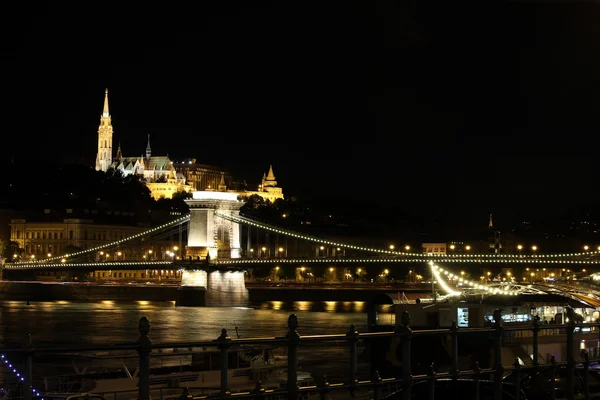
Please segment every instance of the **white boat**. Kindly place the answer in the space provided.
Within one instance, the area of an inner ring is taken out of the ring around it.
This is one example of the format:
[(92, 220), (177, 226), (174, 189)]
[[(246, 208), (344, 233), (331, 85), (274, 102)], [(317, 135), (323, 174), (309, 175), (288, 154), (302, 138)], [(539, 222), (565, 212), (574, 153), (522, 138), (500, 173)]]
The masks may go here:
[[(63, 365), (70, 362), (75, 370), (75, 374), (44, 377), (45, 391), (74, 392), (84, 392), (108, 395), (120, 391), (123, 395), (118, 397), (124, 399), (137, 397), (139, 380), (138, 371), (138, 356), (136, 352), (121, 353), (106, 353), (55, 355), (49, 357), (55, 364), (57, 357), (63, 359)], [(160, 392), (162, 396), (182, 393), (182, 388), (187, 387), (193, 395), (216, 393), (220, 391), (221, 377), (221, 351), (215, 346), (203, 348), (179, 349), (152, 353), (150, 359), (150, 384), (151, 392)], [(228, 387), (231, 393), (251, 391), (260, 380), (263, 387), (271, 389), (282, 387), (287, 381), (287, 356), (279, 348), (267, 346), (253, 346), (248, 348), (232, 349), (228, 352)], [(309, 386), (314, 384), (311, 374), (298, 371), (298, 386)]]

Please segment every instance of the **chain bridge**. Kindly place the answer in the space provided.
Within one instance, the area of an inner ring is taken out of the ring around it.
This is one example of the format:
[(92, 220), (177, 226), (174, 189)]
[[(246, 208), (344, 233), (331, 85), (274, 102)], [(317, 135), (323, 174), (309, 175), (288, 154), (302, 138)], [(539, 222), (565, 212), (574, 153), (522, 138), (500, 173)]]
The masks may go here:
[[(260, 268), (276, 271), (283, 269), (291, 270), (295, 280), (310, 280), (313, 276), (310, 270), (332, 271), (336, 269), (364, 271), (371, 266), (382, 271), (379, 276), (387, 275), (404, 277), (420, 268), (431, 277), (437, 270), (460, 278), (460, 274), (438, 266), (466, 268), (470, 265), (482, 268), (507, 268), (516, 267), (533, 271), (561, 268), (565, 272), (576, 266), (585, 271), (586, 266), (600, 265), (600, 250), (563, 254), (429, 254), (372, 247), (343, 240), (321, 237), (274, 225), (240, 214), (240, 209), (244, 202), (233, 193), (204, 191), (194, 193), (191, 199), (185, 200), (191, 212), (159, 226), (94, 247), (41, 260), (9, 262), (3, 266), (4, 277), (22, 273), (48, 273), (52, 271), (78, 271), (93, 272), (96, 278), (108, 279), (121, 276), (119, 271), (135, 271), (129, 275), (143, 279), (176, 273), (182, 287), (201, 287), (207, 290), (213, 285), (244, 287), (244, 272)], [(484, 279), (472, 281), (473, 285), (479, 285)], [(346, 272), (346, 280), (355, 277)]]

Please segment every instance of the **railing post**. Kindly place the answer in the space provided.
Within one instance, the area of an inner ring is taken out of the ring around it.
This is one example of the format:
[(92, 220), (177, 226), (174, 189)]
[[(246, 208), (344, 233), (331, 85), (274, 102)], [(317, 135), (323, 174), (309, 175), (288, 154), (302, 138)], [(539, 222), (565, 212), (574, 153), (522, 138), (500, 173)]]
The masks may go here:
[(585, 400), (586, 399), (590, 399), (589, 384), (589, 363), (590, 365), (589, 357), (589, 353), (586, 351), (584, 354), (584, 360), (583, 364), (584, 368), (584, 386), (583, 391)]
[(330, 390), (330, 384), (328, 381), (326, 376), (324, 374), (323, 378), (323, 382), (320, 389), (320, 396), (321, 400), (326, 400), (327, 398), (328, 393)]
[(350, 325), (350, 331), (346, 334), (347, 342), (348, 340), (350, 363), (350, 369), (349, 373), (350, 377), (350, 392), (353, 397), (358, 380), (357, 379), (357, 345), (359, 334), (354, 325)]
[(380, 376), (378, 371), (375, 371), (373, 378), (373, 400), (380, 400), (381, 396), (381, 391), (380, 384), (381, 386), (382, 379)]
[(410, 316), (407, 311), (403, 311), (401, 315), (401, 324), (400, 328), (401, 340), (402, 364), (402, 374), (403, 388), (402, 395), (403, 399), (407, 400), (411, 398), (412, 378), (411, 355), (411, 346), (412, 330), (410, 327)]
[(474, 394), (473, 399), (479, 399), (480, 397), (480, 387), (481, 369), (479, 364), (476, 360), (473, 368), (474, 374)]
[(33, 346), (32, 339), (30, 334), (28, 334), (26, 346), (26, 364), (24, 376), (23, 394), (24, 400), (32, 400), (33, 396), (32, 370), (32, 352)]
[(555, 388), (556, 382), (556, 371), (557, 367), (556, 360), (554, 355), (552, 355), (550, 361), (551, 365), (550, 369), (551, 373), (550, 382), (551, 383), (550, 387), (552, 388), (550, 392), (550, 398), (551, 400), (555, 400), (556, 398), (556, 392)]
[(264, 387), (262, 383), (263, 382), (259, 380), (252, 391), (253, 396), (254, 395), (253, 399), (255, 400), (259, 400), (264, 398), (266, 389)]
[(220, 389), (220, 396), (226, 396), (230, 394), (228, 386), (228, 352), (230, 345), (231, 340), (227, 333), (227, 329), (222, 329), (219, 337), (215, 340), (218, 344), (218, 348), (221, 350), (220, 355), (221, 370)]
[(436, 376), (435, 365), (432, 363), (428, 372), (429, 384), (429, 400), (435, 400), (435, 392)]
[(138, 396), (138, 400), (150, 400), (150, 385), (149, 380), (150, 370), (150, 360), (151, 346), (152, 342), (148, 335), (151, 326), (147, 317), (144, 316), (140, 318), (138, 325), (138, 330), (140, 335), (137, 340), (139, 361), (138, 373), (139, 379)]
[(515, 399), (519, 400), (521, 397), (520, 398), (521, 390), (520, 384), (521, 378), (521, 366), (518, 357), (516, 357), (514, 363), (514, 371), (516, 375), (515, 386)]
[(502, 379), (504, 371), (502, 361), (502, 350), (503, 328), (502, 314), (500, 308), (493, 311), (494, 325), (494, 371), (495, 369), (494, 378), (494, 391), (493, 400), (502, 400)]
[[(189, 400), (193, 399), (193, 397), (189, 391), (189, 387), (185, 387), (182, 392), (183, 393), (179, 396), (178, 400)], [(162, 387), (161, 389), (161, 399), (162, 397)]]
[(575, 322), (572, 314), (567, 325), (567, 347), (566, 351), (567, 361), (567, 366), (566, 370), (567, 374), (566, 389), (566, 398), (569, 400), (574, 400), (574, 389), (573, 391), (574, 377), (575, 362), (574, 353), (574, 336)]
[(296, 314), (291, 314), (288, 318), (288, 332), (286, 336), (288, 340), (288, 353), (287, 380), (288, 400), (296, 400), (298, 396), (297, 371), (298, 357), (297, 351), (300, 341), (300, 337), (296, 329), (298, 325), (298, 320)]
[(451, 330), (451, 347), (452, 345), (451, 352), (452, 350), (451, 356), (452, 360), (451, 371), (452, 379), (455, 385), (458, 378), (459, 371), (458, 366), (458, 327), (456, 321), (452, 321)]
[(532, 359), (534, 373), (538, 372), (539, 364), (539, 341), (540, 323), (540, 319), (538, 315), (536, 315), (533, 320), (533, 330), (532, 328), (533, 336), (533, 361)]

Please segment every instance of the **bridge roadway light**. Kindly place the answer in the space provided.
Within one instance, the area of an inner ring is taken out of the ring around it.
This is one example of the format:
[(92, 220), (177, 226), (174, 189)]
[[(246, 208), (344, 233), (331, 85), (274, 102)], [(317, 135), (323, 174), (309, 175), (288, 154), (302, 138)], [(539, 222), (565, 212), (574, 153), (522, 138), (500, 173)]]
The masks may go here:
[(465, 248), (465, 250), (470, 251), (471, 250), (471, 246), (470, 245), (466, 245)]
[(590, 250), (589, 249), (589, 246), (587, 245), (586, 245), (582, 248), (586, 251)]
[(408, 245), (406, 245), (405, 248), (406, 251), (408, 251), (412, 248)]
[(534, 244), (531, 248), (533, 252), (534, 250), (534, 252), (538, 250), (538, 247), (535, 245)]
[(389, 247), (389, 249), (393, 251), (395, 248), (396, 247), (392, 244), (390, 244)]

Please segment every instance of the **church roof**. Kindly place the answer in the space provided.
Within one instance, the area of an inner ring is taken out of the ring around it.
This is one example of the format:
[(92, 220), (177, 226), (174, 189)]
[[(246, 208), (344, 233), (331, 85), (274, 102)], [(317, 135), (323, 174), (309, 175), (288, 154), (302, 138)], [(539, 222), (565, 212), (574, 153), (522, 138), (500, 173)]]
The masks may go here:
[(150, 169), (155, 169), (167, 170), (171, 168), (171, 164), (170, 159), (168, 156), (153, 156), (148, 159), (145, 159), (145, 168)]

